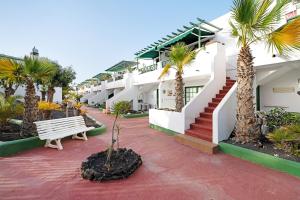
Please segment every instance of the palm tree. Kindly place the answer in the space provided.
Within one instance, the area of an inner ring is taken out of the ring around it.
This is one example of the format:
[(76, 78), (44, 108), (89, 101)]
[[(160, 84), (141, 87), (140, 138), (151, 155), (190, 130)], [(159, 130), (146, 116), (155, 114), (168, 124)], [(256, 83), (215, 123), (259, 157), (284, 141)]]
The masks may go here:
[(197, 52), (193, 50), (184, 43), (180, 42), (172, 46), (171, 49), (169, 57), (169, 63), (165, 65), (161, 74), (159, 77), (159, 79), (166, 75), (172, 67), (176, 70), (176, 76), (175, 80), (176, 82), (175, 86), (176, 96), (176, 112), (181, 112), (182, 109), (184, 105), (184, 92), (183, 88), (184, 86), (183, 79), (182, 77), (185, 65), (189, 64), (195, 57)]
[[(9, 77), (9, 81), (10, 80), (18, 78), (21, 81), (26, 85), (26, 93), (24, 99), (25, 100), (24, 105), (24, 112), (23, 119), (22, 134), (25, 136), (34, 133), (35, 127), (33, 122), (38, 120), (38, 98), (36, 95), (35, 87), (34, 83), (44, 83), (52, 77), (55, 72), (55, 68), (53, 66), (52, 62), (45, 58), (39, 58), (29, 57), (25, 56), (23, 62), (18, 62), (11, 60), (0, 60), (0, 77)], [(18, 69), (18, 75), (16, 78), (16, 69)]]
[(292, 51), (300, 49), (300, 18), (295, 19), (278, 28), (282, 19), (284, 9), (291, 0), (278, 0), (274, 5), (272, 0), (234, 0), (233, 3), (231, 20), (229, 22), (232, 29), (232, 35), (238, 39), (238, 44), (241, 48), (238, 56), (237, 63), (237, 113), (236, 136), (236, 141), (245, 143), (257, 138), (259, 132), (257, 128), (253, 100), (253, 82), (255, 74), (253, 67), (253, 62), (254, 58), (251, 52), (250, 45), (260, 41), (265, 42), (269, 49), (275, 50), (280, 54), (288, 55)]
[[(1, 58), (0, 61), (1, 70), (0, 71), (0, 85), (3, 86), (4, 90), (5, 97), (7, 100), (10, 96), (14, 95), (15, 92), (22, 83), (21, 72), (22, 74), (22, 69), (18, 61), (8, 58)], [(8, 69), (10, 72), (12, 69), (12, 73), (6, 73)]]
[(24, 99), (25, 100), (24, 104), (25, 110), (23, 118), (22, 135), (30, 135), (35, 132), (35, 127), (33, 122), (38, 121), (38, 103), (40, 97), (36, 96), (35, 85), (36, 82), (40, 82), (44, 83), (48, 81), (53, 76), (55, 72), (55, 68), (52, 62), (45, 58), (38, 58), (24, 56), (23, 71), (24, 71), (23, 76), (25, 83), (26, 87), (26, 91)]

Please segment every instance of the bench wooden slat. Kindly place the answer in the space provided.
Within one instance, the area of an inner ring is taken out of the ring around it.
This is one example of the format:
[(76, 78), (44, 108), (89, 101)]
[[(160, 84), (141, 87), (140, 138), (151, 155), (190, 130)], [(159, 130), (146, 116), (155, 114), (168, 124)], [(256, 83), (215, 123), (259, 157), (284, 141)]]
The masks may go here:
[[(49, 135), (56, 135), (60, 133), (69, 132), (69, 131), (78, 132), (79, 130), (79, 133), (85, 131), (92, 130), (88, 127), (86, 127), (80, 126), (82, 127), (77, 126), (79, 127), (70, 127), (67, 129), (58, 130), (52, 131), (46, 131), (40, 132), (39, 136), (40, 134), (40, 136)], [(82, 130), (84, 131), (81, 131)]]

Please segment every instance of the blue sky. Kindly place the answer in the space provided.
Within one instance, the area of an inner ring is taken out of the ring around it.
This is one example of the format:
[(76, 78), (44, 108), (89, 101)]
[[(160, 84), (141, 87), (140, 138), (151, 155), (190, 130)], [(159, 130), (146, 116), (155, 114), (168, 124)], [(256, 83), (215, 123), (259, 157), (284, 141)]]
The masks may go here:
[(72, 66), (77, 73), (77, 83), (87, 79), (113, 65), (121, 60), (128, 59), (133, 60), (135, 52), (147, 46), (151, 43), (172, 32), (191, 21), (195, 21), (197, 17), (210, 20), (224, 14), (230, 10), (231, 0), (175, 0), (90, 0), (0, 0), (1, 6), (0, 18), (1, 22), (0, 53), (22, 57), (30, 52), (34, 45), (39, 49), (41, 55), (57, 61), (64, 66)]

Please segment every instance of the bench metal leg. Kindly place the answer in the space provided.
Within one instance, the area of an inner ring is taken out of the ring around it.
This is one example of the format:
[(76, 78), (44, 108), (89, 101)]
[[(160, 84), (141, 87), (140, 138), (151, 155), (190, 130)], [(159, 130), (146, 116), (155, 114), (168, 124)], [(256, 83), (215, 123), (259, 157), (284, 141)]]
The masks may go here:
[[(61, 139), (58, 139), (54, 140), (46, 140), (45, 148), (46, 147), (55, 148), (59, 150), (63, 150), (63, 147), (61, 143)], [(50, 142), (55, 141), (56, 144), (53, 144)]]
[(81, 132), (82, 136), (78, 136), (78, 134), (74, 134), (72, 137), (72, 139), (79, 139), (87, 141), (88, 140), (86, 134), (86, 132), (82, 132), (82, 134)]

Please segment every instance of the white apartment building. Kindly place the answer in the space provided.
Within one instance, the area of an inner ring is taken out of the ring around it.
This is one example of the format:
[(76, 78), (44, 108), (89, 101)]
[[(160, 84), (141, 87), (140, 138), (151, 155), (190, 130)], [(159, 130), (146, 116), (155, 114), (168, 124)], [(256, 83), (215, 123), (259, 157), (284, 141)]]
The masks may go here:
[[(228, 138), (235, 125), (236, 107), (236, 63), (239, 50), (236, 39), (231, 36), (231, 28), (229, 24), (230, 12), (209, 22), (200, 19), (174, 31), (136, 53), (136, 61), (123, 61), (105, 71), (112, 74), (113, 79), (100, 82), (82, 88), (81, 93), (86, 93), (82, 100), (87, 99), (89, 104), (102, 103), (106, 102), (106, 106), (109, 110), (115, 102), (123, 100), (131, 101), (133, 110), (149, 110), (149, 123), (154, 127), (160, 127), (173, 132), (197, 137), (216, 144), (220, 141)], [(269, 51), (262, 42), (251, 46), (254, 58), (254, 64), (256, 76), (254, 85), (255, 91), (255, 105), (257, 110), (268, 110), (274, 107), (284, 107), (287, 111), (300, 112), (300, 53), (296, 52), (288, 58)], [(185, 105), (181, 113), (171, 111), (175, 108), (175, 71), (171, 70), (169, 74), (160, 80), (158, 78), (163, 68), (168, 61), (168, 52), (171, 46), (178, 42), (184, 42), (198, 51), (196, 58), (190, 65), (185, 67), (184, 78)], [(293, 18), (300, 15), (300, 4), (296, 1), (290, 3), (282, 20), (282, 25)]]

